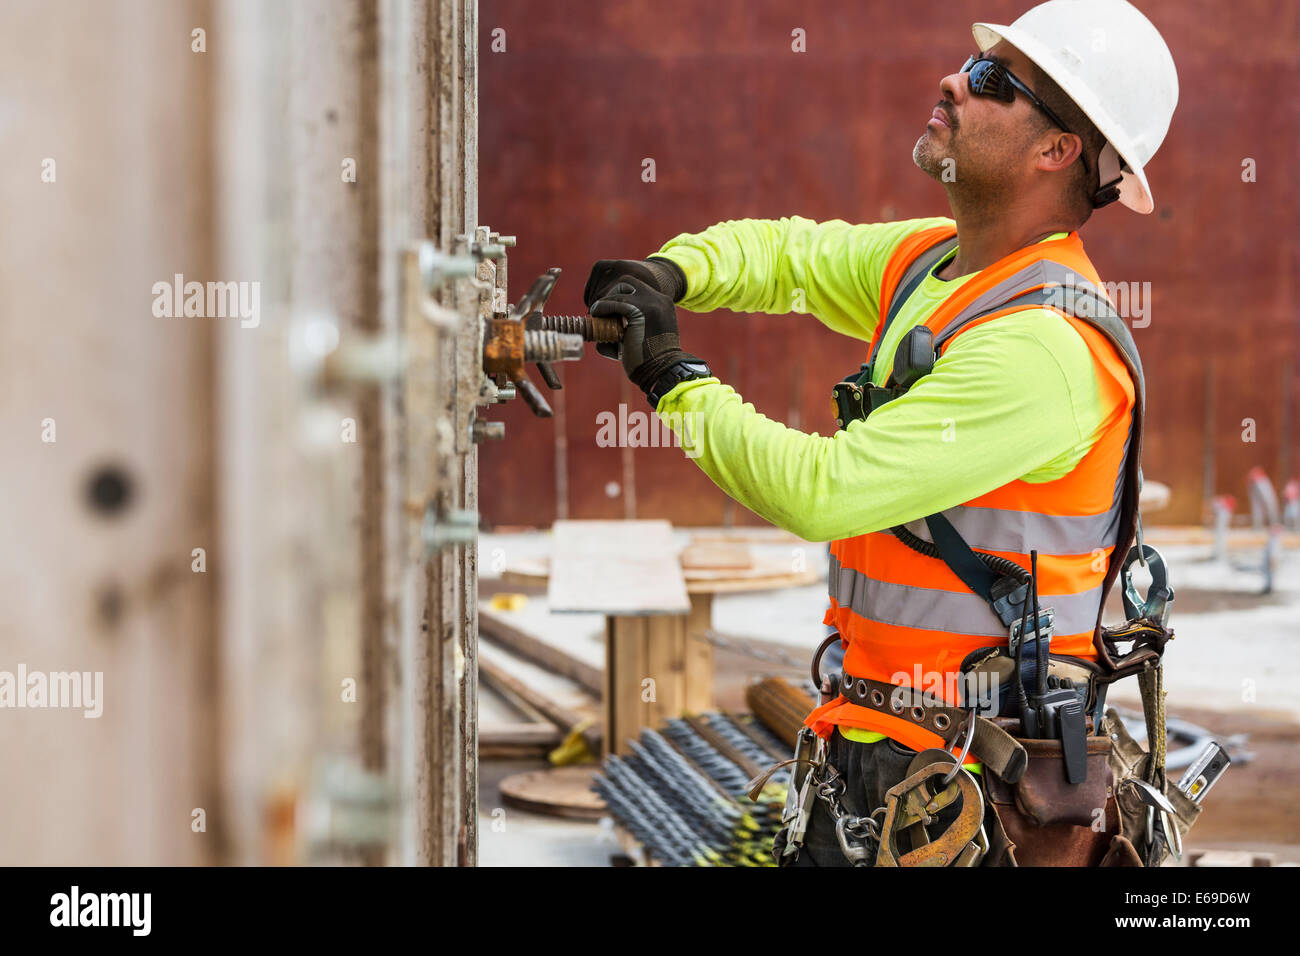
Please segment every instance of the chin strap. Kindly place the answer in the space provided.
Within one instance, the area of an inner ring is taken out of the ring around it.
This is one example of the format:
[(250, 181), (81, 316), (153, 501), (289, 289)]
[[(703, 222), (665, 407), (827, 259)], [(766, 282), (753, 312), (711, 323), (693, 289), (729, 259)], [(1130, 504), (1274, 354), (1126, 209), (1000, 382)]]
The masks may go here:
[(1099, 180), (1103, 184), (1093, 198), (1093, 208), (1101, 208), (1120, 199), (1120, 187), (1123, 179), (1122, 173), (1128, 166), (1108, 141), (1101, 151), (1098, 158)]

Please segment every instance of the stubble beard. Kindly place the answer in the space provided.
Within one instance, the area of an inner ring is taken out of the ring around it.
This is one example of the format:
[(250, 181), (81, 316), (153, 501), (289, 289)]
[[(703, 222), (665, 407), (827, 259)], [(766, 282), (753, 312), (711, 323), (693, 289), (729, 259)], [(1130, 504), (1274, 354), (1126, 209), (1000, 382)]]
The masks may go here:
[(941, 152), (927, 130), (920, 136), (915, 144), (912, 157), (915, 165), (924, 172), (936, 180), (940, 180), (944, 156), (938, 154)]

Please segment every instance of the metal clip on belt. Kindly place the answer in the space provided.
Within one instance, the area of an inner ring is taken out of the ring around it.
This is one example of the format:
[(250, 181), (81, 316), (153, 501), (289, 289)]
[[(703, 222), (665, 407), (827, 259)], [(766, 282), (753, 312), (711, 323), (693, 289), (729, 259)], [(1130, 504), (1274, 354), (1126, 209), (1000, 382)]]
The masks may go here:
[[(1125, 613), (1129, 621), (1144, 619), (1153, 621), (1162, 627), (1166, 626), (1174, 600), (1174, 590), (1169, 586), (1167, 570), (1162, 555), (1153, 547), (1145, 545), (1133, 545), (1122, 564), (1123, 604)], [(1143, 558), (1152, 576), (1152, 582), (1144, 601), (1139, 595), (1132, 581), (1132, 565)]]
[[(975, 866), (990, 846), (983, 830), (984, 803), (980, 788), (970, 773), (958, 765), (956, 776), (952, 777), (952, 756), (945, 753), (932, 753), (936, 759), (910, 774), (902, 781), (887, 791), (885, 820), (882, 829), (876, 866)], [(944, 806), (948, 806), (959, 795), (961, 800), (961, 809), (956, 819), (934, 841), (929, 841), (924, 828)], [(897, 834), (909, 830), (919, 831), (922, 843), (907, 853), (899, 854), (896, 842)], [(935, 778), (942, 778), (942, 790), (932, 794), (926, 785)], [(928, 751), (919, 755), (909, 769), (928, 759)], [(951, 776), (955, 783), (946, 783)]]

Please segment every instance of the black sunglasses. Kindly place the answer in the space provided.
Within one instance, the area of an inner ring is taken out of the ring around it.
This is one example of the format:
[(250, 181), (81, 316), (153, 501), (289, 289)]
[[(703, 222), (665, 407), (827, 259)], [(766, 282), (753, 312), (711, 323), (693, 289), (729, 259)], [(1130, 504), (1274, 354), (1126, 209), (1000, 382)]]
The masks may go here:
[[(969, 57), (960, 72), (969, 74), (970, 90), (977, 95), (993, 97), (1006, 103), (1014, 102), (1016, 90), (1023, 93), (1035, 107), (1042, 111), (1058, 128), (1067, 133), (1072, 132), (1049, 107), (1007, 68), (996, 60), (981, 56)], [(1085, 154), (1081, 151), (1079, 158), (1086, 172), (1089, 172)]]

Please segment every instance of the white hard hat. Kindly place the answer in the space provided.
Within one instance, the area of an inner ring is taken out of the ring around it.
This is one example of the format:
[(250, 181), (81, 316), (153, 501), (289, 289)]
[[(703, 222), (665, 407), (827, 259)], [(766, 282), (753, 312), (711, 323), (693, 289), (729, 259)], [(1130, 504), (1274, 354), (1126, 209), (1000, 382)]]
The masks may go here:
[[(976, 22), (971, 29), (982, 53), (1004, 39), (1036, 64), (1091, 120), (1108, 142), (1100, 158), (1102, 188), (1120, 176), (1119, 201), (1139, 213), (1149, 213), (1155, 208), (1144, 169), (1165, 138), (1178, 98), (1178, 79), (1173, 59), (1161, 35), (1141, 12), (1125, 0), (1050, 0), (1027, 11), (1009, 26)], [(1121, 174), (1119, 157), (1127, 164)]]

